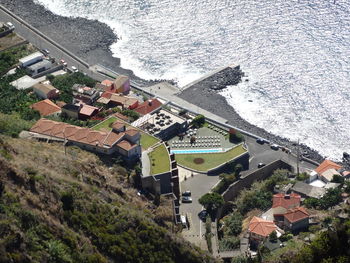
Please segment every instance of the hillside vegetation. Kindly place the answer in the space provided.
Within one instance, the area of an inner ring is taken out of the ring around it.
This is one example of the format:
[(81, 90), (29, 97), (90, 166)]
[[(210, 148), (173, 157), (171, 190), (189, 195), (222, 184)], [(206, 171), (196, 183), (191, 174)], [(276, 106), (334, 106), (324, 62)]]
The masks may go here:
[(171, 233), (169, 229), (172, 224), (171, 206), (167, 200), (162, 198), (160, 206), (156, 206), (136, 194), (136, 190), (129, 186), (126, 168), (116, 166), (109, 168), (103, 164), (97, 156), (74, 147), (68, 147), (65, 155), (63, 146), (0, 136), (0, 262), (166, 262), (216, 262), (211, 256), (186, 242), (176, 234)]

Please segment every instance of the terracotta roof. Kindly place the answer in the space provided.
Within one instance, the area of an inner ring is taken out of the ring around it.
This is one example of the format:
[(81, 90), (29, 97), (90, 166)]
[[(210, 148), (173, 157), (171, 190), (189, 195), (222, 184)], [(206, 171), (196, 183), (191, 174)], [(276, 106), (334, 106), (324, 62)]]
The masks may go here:
[(105, 80), (104, 80), (100, 83), (103, 85), (107, 86), (108, 87), (113, 85), (113, 81), (111, 81), (107, 79)]
[(346, 177), (346, 176), (350, 175), (350, 171), (345, 171), (341, 174)]
[(117, 144), (119, 147), (127, 151), (128, 151), (137, 146), (137, 144), (133, 144), (126, 140), (123, 140)]
[(297, 222), (301, 220), (309, 217), (309, 213), (307, 212), (305, 208), (301, 207), (296, 207), (298, 208), (291, 209), (287, 211), (284, 215), (284, 216), (289, 222), (293, 223)]
[(136, 129), (128, 129), (125, 133), (131, 136), (134, 136), (140, 132)]
[(63, 108), (62, 107), (66, 105), (67, 104), (63, 101), (56, 101), (56, 103), (59, 107)]
[(162, 103), (157, 99), (150, 99), (152, 100), (148, 100), (140, 104), (135, 110), (137, 112), (143, 115), (145, 115), (152, 112), (160, 107), (161, 107)]
[(108, 133), (99, 131), (92, 130), (88, 128), (84, 128), (67, 124), (61, 122), (57, 122), (45, 119), (40, 119), (29, 131), (49, 136), (52, 136), (64, 139), (65, 138), (69, 140), (102, 147), (104, 145), (111, 146), (119, 141), (125, 134), (121, 133), (117, 134), (113, 132)]
[(55, 104), (50, 100), (49, 99), (45, 99), (45, 100), (40, 101), (31, 105), (30, 107), (35, 110), (39, 111), (39, 112), (41, 116), (48, 116), (61, 111), (61, 108)]
[(128, 117), (118, 112), (114, 114), (115, 116), (125, 121), (128, 121), (130, 119)]
[(33, 88), (34, 89), (40, 90), (41, 91), (45, 93), (46, 94), (47, 94), (51, 91), (53, 90), (57, 90), (58, 93), (58, 90), (56, 88), (49, 84), (38, 83), (34, 85)]
[(99, 109), (96, 107), (84, 104), (83, 104), (82, 108), (81, 108), (79, 113), (84, 115), (91, 116), (94, 112), (95, 111)]
[(277, 228), (273, 221), (268, 221), (258, 217), (254, 216), (250, 222), (249, 225), (248, 230), (251, 232), (261, 236), (265, 237), (269, 236), (272, 232), (276, 230)]
[(329, 160), (324, 160), (315, 170), (318, 174), (322, 174), (324, 172), (329, 169), (330, 169), (334, 168), (333, 169), (337, 170), (341, 168), (341, 166)]
[[(105, 101), (107, 101), (106, 99), (109, 99), (109, 101), (107, 103), (110, 101), (121, 104), (122, 105), (127, 108), (128, 107), (133, 105), (139, 101), (136, 98), (125, 96), (110, 92), (105, 92), (100, 96), (104, 98), (105, 98), (104, 102)], [(101, 99), (101, 103), (103, 103), (102, 101)]]
[(123, 128), (124, 126), (125, 128), (125, 124), (124, 123), (119, 121), (116, 121), (112, 124), (112, 128), (116, 130), (119, 130)]
[(273, 196), (273, 203), (272, 208), (281, 207), (283, 207), (287, 209), (295, 207), (300, 205), (301, 197), (301, 196), (295, 193), (287, 194), (279, 193), (274, 195)]

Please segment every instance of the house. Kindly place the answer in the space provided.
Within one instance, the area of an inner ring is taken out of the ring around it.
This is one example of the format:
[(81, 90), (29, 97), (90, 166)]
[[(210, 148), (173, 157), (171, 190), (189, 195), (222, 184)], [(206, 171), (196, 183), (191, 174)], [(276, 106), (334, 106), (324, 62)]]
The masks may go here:
[(284, 220), (283, 217), (287, 210), (300, 206), (301, 196), (297, 194), (293, 193), (289, 194), (279, 193), (274, 195), (273, 196), (273, 201), (272, 208), (273, 214), (275, 221), (280, 222)]
[(33, 86), (33, 92), (39, 97), (45, 99), (54, 99), (58, 98), (59, 94), (59, 90), (54, 87), (47, 82), (45, 83), (38, 83)]
[(123, 95), (127, 95), (130, 91), (130, 82), (128, 77), (123, 75), (121, 75), (117, 77), (113, 83), (113, 89), (116, 91), (114, 92), (125, 94)]
[(40, 101), (31, 105), (30, 108), (31, 108), (38, 111), (41, 114), (39, 115), (44, 117), (47, 116), (58, 116), (61, 112), (61, 108), (54, 103), (50, 100), (49, 99), (45, 99), (45, 100)]
[(20, 59), (19, 60), (19, 65), (24, 68), (34, 64), (38, 62), (43, 60), (44, 56), (41, 52), (36, 52)]
[(81, 105), (69, 104), (65, 104), (62, 108), (62, 115), (68, 117), (72, 119), (79, 119), (79, 113), (82, 106), (82, 103)]
[(82, 103), (90, 105), (96, 102), (100, 96), (101, 95), (99, 91), (97, 89), (88, 87), (84, 85), (78, 84), (74, 84), (72, 88), (74, 100), (77, 103)]
[(114, 93), (108, 92), (104, 92), (101, 96), (101, 98), (96, 102), (107, 105), (107, 107), (111, 108), (112, 107), (122, 106), (125, 109), (134, 109), (138, 107), (139, 103), (139, 101), (135, 98), (122, 95)]
[(38, 74), (47, 70), (51, 68), (52, 66), (52, 62), (48, 60), (43, 60), (28, 67), (29, 73), (32, 76), (38, 75)]
[(323, 173), (322, 172), (320, 176), (322, 180), (326, 183), (328, 183), (332, 181), (334, 175), (337, 175), (342, 176), (338, 171), (333, 168), (325, 170)]
[(338, 170), (343, 167), (341, 167), (341, 166), (329, 160), (325, 160), (314, 170), (320, 175), (326, 171), (330, 169), (333, 169)]
[(98, 113), (99, 111), (100, 110), (96, 107), (85, 104), (82, 104), (80, 108), (79, 115), (78, 113), (78, 118), (81, 120), (86, 120), (92, 117)]
[(320, 198), (326, 193), (326, 189), (321, 187), (313, 186), (309, 184), (303, 182), (297, 181), (291, 189), (291, 191), (292, 191), (301, 195), (302, 198), (312, 197), (315, 198)]
[(277, 230), (277, 226), (275, 225), (273, 221), (268, 221), (258, 217), (254, 216), (250, 222), (248, 228), (249, 237), (249, 241), (252, 246), (256, 246), (260, 243), (268, 238), (271, 233)]
[(295, 207), (297, 208), (289, 209), (284, 215), (284, 224), (285, 230), (288, 230), (292, 232), (296, 232), (307, 229), (309, 225), (309, 216), (310, 216), (306, 209), (302, 207)]
[(53, 121), (46, 119), (41, 119), (29, 130), (35, 137), (40, 139), (40, 134), (45, 138), (49, 137), (53, 140), (62, 139), (66, 142), (87, 150), (110, 155), (113, 154), (118, 154), (128, 160), (140, 158), (141, 153), (140, 138), (141, 136), (139, 131), (133, 129), (127, 130), (119, 125), (114, 125), (111, 131), (107, 132), (97, 131), (87, 128), (70, 125), (66, 123)]
[(158, 99), (154, 98), (143, 102), (144, 103), (139, 104), (139, 106), (135, 108), (135, 111), (139, 113), (142, 116), (152, 113), (158, 110), (162, 105), (162, 104)]

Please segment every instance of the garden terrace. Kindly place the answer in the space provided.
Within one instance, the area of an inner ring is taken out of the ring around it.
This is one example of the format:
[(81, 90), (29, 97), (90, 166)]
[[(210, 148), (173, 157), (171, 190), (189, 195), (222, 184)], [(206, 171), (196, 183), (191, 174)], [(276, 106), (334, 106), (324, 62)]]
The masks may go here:
[(170, 171), (170, 163), (169, 154), (165, 146), (162, 144), (154, 149), (153, 151), (149, 153), (150, 162), (151, 166), (151, 175), (155, 175), (163, 173)]

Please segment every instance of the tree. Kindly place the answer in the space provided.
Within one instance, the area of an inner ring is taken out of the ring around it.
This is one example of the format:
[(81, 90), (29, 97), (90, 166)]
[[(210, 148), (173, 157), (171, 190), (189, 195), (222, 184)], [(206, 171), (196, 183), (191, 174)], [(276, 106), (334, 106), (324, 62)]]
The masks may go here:
[(244, 141), (244, 137), (240, 132), (236, 130), (231, 128), (229, 131), (229, 138), (230, 142), (236, 143), (240, 143), (240, 142)]
[(205, 123), (205, 117), (202, 115), (198, 115), (192, 120), (191, 124), (195, 127), (199, 128), (202, 127)]
[(199, 203), (204, 206), (209, 213), (212, 214), (219, 208), (224, 204), (224, 200), (222, 196), (220, 194), (216, 193), (208, 193), (204, 195), (199, 199)]
[(275, 231), (271, 232), (271, 234), (269, 236), (269, 240), (272, 242), (276, 242), (277, 240), (277, 235), (276, 231)]
[(338, 174), (334, 174), (332, 179), (331, 182), (336, 183), (338, 183), (343, 184), (344, 182), (344, 177), (342, 177), (342, 176)]

